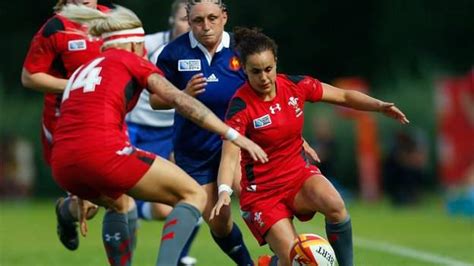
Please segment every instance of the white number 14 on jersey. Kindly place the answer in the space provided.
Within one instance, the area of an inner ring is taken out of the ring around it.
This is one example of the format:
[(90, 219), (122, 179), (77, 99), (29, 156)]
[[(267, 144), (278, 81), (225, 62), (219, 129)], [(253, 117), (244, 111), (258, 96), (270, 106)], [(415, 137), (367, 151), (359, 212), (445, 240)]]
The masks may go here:
[(95, 67), (106, 58), (101, 57), (96, 59), (86, 66), (81, 67), (76, 70), (68, 81), (67, 85), (63, 94), (62, 103), (69, 98), (70, 92), (77, 89), (82, 88), (84, 93), (91, 92), (95, 90), (96, 85), (100, 85), (102, 77), (101, 78), (100, 73), (103, 67)]

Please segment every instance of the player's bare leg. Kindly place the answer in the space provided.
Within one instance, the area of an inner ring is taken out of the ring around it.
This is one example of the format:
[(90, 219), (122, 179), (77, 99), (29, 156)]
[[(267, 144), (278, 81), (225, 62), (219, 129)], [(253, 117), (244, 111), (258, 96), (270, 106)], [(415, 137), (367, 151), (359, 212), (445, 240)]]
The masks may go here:
[(252, 265), (253, 263), (248, 250), (243, 241), (242, 233), (237, 225), (233, 221), (231, 215), (231, 206), (223, 206), (218, 216), (216, 216), (211, 220), (209, 220), (211, 211), (218, 199), (217, 184), (214, 182), (202, 186), (206, 192), (208, 199), (203, 214), (203, 218), (209, 225), (213, 239), (224, 252), (238, 265)]
[(278, 258), (278, 266), (284, 266), (291, 265), (290, 260), (290, 251), (293, 241), (297, 237), (297, 233), (290, 219), (286, 218), (275, 223), (268, 231), (265, 237), (265, 241), (269, 244), (271, 248)]
[(188, 175), (181, 169), (172, 163), (157, 156), (152, 166), (142, 178), (128, 193), (135, 198), (147, 201), (159, 202), (174, 206), (173, 211), (168, 215), (163, 228), (162, 239), (158, 256), (157, 265), (177, 265), (181, 251), (200, 217), (207, 198), (206, 194), (198, 184)]
[(327, 237), (331, 245), (335, 252), (336, 257), (340, 266), (353, 266), (353, 253), (352, 230), (351, 221), (342, 198), (332, 184), (322, 175), (314, 175), (306, 180), (302, 188), (295, 197), (294, 204), (296, 213), (303, 214), (315, 212), (320, 212), (325, 215), (326, 221), (326, 231)]

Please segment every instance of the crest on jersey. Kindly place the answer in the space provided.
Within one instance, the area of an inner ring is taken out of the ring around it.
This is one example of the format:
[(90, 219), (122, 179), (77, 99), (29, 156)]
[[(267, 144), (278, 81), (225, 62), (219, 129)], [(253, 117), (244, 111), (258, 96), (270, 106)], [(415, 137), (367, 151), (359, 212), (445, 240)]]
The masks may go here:
[(267, 114), (263, 116), (255, 119), (253, 121), (254, 128), (256, 128), (256, 129), (265, 127), (271, 124), (272, 124), (272, 122), (270, 116)]
[(86, 40), (72, 40), (68, 42), (68, 50), (71, 51), (77, 51), (86, 50), (87, 47)]
[(295, 113), (296, 117), (298, 117), (303, 113), (301, 109), (298, 104), (299, 99), (296, 97), (291, 96), (288, 101), (288, 105), (294, 108), (295, 109)]
[(230, 60), (229, 64), (229, 68), (234, 71), (238, 71), (239, 70), (241, 66), (240, 64), (240, 60), (237, 58), (239, 57), (233, 56)]
[(178, 71), (200, 71), (201, 69), (201, 61), (198, 59), (181, 59), (183, 60), (178, 60)]

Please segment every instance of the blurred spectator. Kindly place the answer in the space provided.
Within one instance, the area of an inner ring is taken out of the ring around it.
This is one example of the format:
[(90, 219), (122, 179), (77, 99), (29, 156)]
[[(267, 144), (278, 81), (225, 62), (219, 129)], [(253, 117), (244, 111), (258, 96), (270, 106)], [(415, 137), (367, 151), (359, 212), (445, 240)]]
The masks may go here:
[(312, 120), (311, 128), (313, 133), (312, 137), (308, 140), (313, 149), (315, 149), (321, 161), (318, 165), (319, 168), (324, 175), (332, 180), (336, 176), (335, 169), (335, 165), (337, 154), (337, 145), (334, 134), (333, 129), (329, 120), (327, 117), (319, 116), (315, 116)]
[(474, 133), (474, 68), (465, 75), (449, 77), (443, 78), (437, 85), (437, 95), (438, 149), (439, 160), (438, 162), (440, 175), (443, 187), (447, 189), (447, 197), (446, 206), (450, 214), (461, 214), (474, 216), (474, 141), (471, 140)]
[(310, 145), (318, 154), (320, 161), (317, 165), (323, 174), (328, 178), (338, 191), (347, 203), (352, 198), (350, 192), (340, 184), (336, 169), (337, 155), (337, 143), (332, 125), (329, 117), (323, 116), (316, 116), (311, 120), (311, 128), (312, 134), (308, 141)]
[(27, 141), (20, 138), (16, 138), (8, 135), (2, 135), (0, 139), (0, 198), (26, 198), (31, 196), (35, 175), (33, 148), (30, 142)]
[(453, 187), (448, 190), (446, 205), (449, 214), (456, 215), (464, 215), (474, 217), (474, 162), (472, 162), (470, 167), (467, 172), (464, 182), (461, 186), (457, 187)]
[(394, 205), (402, 206), (415, 204), (419, 201), (423, 182), (427, 165), (427, 157), (428, 155), (426, 137), (422, 131), (410, 132), (405, 130), (401, 130), (394, 135), (394, 139), (388, 155), (384, 164), (384, 185), (385, 191)]

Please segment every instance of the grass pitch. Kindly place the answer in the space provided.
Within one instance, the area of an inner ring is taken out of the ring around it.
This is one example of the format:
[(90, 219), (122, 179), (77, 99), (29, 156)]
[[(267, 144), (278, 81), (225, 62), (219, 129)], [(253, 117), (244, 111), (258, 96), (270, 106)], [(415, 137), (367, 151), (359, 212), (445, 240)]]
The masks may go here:
[[(456, 265), (461, 266), (474, 265), (474, 219), (465, 217), (451, 217), (446, 214), (441, 199), (431, 197), (416, 207), (397, 209), (384, 202), (370, 204), (354, 201), (347, 205), (353, 222), (355, 265)], [(0, 266), (38, 265), (51, 266), (78, 265), (82, 266), (89, 265), (94, 266), (107, 264), (100, 236), (103, 209), (89, 224), (89, 236), (80, 239), (80, 248), (74, 252), (66, 250), (57, 239), (55, 230), (54, 199), (49, 200), (14, 202), (0, 202)], [(162, 222), (142, 222), (139, 231), (138, 245), (134, 258), (134, 265), (154, 265), (157, 254), (161, 232)], [(233, 265), (212, 240), (207, 225), (203, 225), (191, 250), (191, 255), (198, 259), (198, 265), (209, 266)], [(255, 259), (260, 255), (270, 253), (267, 246), (259, 247), (240, 217), (234, 199), (233, 214), (243, 233), (248, 248)], [(304, 223), (296, 222), (299, 233), (314, 233), (325, 236), (323, 216), (318, 213), (312, 221)]]

